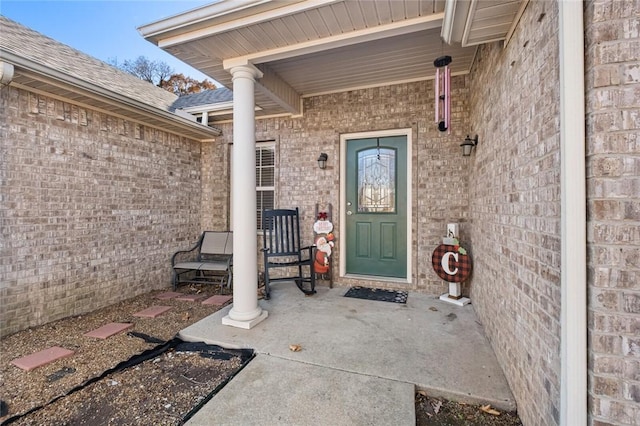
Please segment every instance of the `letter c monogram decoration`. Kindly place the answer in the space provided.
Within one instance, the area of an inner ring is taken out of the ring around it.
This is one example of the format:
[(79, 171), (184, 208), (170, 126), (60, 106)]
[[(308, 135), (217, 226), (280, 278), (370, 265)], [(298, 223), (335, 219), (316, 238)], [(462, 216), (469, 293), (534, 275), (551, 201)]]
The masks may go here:
[(468, 277), (472, 268), (470, 255), (459, 253), (456, 246), (441, 244), (434, 251), (432, 257), (432, 265), (437, 275), (442, 279), (448, 282), (459, 283), (464, 282)]

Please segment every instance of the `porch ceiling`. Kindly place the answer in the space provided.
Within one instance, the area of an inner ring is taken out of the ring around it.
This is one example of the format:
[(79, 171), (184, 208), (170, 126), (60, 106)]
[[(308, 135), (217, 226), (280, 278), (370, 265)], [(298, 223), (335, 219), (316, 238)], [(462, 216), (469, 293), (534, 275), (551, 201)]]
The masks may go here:
[[(490, 41), (506, 37), (517, 17), (517, 11), (526, 0), (381, 0), (375, 1), (337, 0), (305, 0), (284, 2), (272, 0), (224, 0), (138, 28), (140, 33), (148, 40), (209, 76), (226, 87), (232, 89), (231, 75), (228, 70), (235, 65), (250, 63), (258, 67), (266, 76), (256, 83), (256, 115), (301, 114), (301, 97), (420, 80), (432, 79), (434, 74), (433, 60), (442, 55), (452, 56), (451, 70), (454, 75), (468, 73), (474, 60), (477, 42)], [(441, 37), (443, 21), (449, 32)]]

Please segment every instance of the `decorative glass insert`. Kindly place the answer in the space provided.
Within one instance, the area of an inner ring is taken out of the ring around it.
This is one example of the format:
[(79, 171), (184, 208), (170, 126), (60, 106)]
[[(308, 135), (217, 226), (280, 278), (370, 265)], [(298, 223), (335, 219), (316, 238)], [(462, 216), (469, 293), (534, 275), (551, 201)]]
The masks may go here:
[(394, 213), (396, 209), (396, 152), (392, 149), (376, 147), (358, 152), (358, 212), (367, 213)]

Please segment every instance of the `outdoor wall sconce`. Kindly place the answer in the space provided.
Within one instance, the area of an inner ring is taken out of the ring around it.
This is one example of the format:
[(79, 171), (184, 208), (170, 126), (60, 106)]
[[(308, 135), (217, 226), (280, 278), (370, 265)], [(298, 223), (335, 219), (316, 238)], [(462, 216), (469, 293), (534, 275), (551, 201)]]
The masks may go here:
[(325, 153), (321, 153), (317, 160), (319, 168), (321, 169), (325, 169), (326, 167), (326, 163), (328, 159), (328, 155)]
[(464, 141), (460, 146), (462, 147), (463, 152), (463, 156), (468, 157), (471, 153), (473, 148), (477, 146), (478, 142), (478, 135), (475, 135), (475, 139), (471, 139), (468, 134)]

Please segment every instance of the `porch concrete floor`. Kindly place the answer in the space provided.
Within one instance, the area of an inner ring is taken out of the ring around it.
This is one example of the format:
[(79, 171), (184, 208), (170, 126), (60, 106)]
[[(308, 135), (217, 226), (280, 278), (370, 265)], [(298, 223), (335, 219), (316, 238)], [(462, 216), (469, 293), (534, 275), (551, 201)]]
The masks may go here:
[[(471, 305), (460, 307), (441, 301), (437, 297), (410, 292), (406, 305), (342, 297), (348, 288), (317, 287), (317, 295), (306, 296), (292, 283), (278, 283), (272, 286), (271, 300), (260, 300), (260, 306), (268, 312), (268, 318), (250, 330), (221, 325), (221, 319), (229, 312), (229, 306), (181, 331), (179, 335), (183, 340), (204, 342), (230, 348), (252, 348), (258, 355), (186, 424), (193, 425), (226, 424), (365, 425), (415, 425), (414, 390), (425, 390), (428, 394), (462, 402), (490, 404), (501, 410), (515, 410), (515, 402), (504, 375)], [(292, 344), (301, 345), (302, 351), (294, 352), (288, 348)]]

